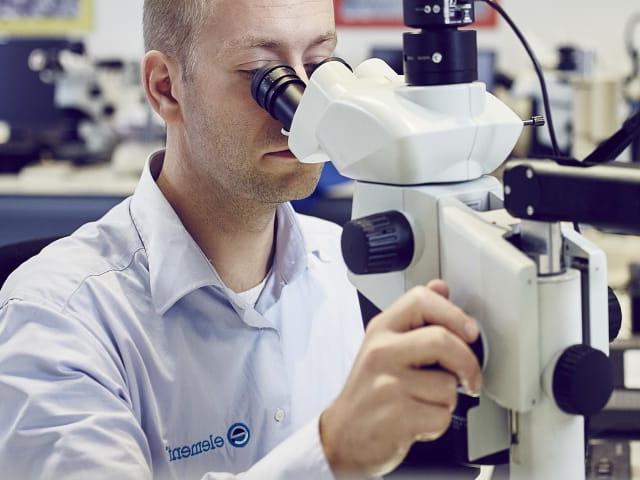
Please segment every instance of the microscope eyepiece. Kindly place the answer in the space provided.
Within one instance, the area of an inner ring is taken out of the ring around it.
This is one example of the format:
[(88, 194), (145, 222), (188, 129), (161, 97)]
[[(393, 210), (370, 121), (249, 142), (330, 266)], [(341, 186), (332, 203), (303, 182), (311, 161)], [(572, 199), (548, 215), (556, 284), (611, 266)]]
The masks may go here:
[(330, 62), (337, 62), (341, 63), (345, 66), (353, 73), (353, 69), (350, 64), (343, 59), (339, 57), (329, 57), (320, 62), (321, 63), (316, 64), (313, 70), (310, 74), (311, 77), (315, 71), (322, 66)]
[(285, 130), (289, 131), (296, 111), (302, 98), (306, 85), (296, 73), (294, 69), (286, 65), (271, 65), (261, 69), (254, 75), (251, 88), (252, 95), (258, 104), (269, 113), (272, 117), (281, 122)]
[[(252, 80), (251, 90), (252, 96), (260, 106), (268, 112), (272, 117), (280, 122), (286, 131), (290, 131), (294, 116), (306, 88), (304, 81), (298, 76), (293, 68), (287, 65), (280, 64), (267, 66), (257, 71)], [(351, 68), (347, 62), (337, 57), (330, 57), (318, 64), (314, 71), (326, 63), (336, 61), (342, 63), (351, 70)]]

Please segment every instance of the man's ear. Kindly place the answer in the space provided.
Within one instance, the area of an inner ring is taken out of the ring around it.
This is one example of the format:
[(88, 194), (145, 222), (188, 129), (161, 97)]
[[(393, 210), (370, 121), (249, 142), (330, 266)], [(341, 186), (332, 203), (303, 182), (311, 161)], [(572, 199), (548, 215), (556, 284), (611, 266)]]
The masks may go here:
[(142, 61), (142, 79), (146, 95), (149, 102), (153, 109), (164, 119), (165, 123), (169, 124), (178, 122), (182, 120), (181, 106), (178, 93), (181, 85), (181, 74), (180, 69), (175, 60), (158, 51), (148, 51)]

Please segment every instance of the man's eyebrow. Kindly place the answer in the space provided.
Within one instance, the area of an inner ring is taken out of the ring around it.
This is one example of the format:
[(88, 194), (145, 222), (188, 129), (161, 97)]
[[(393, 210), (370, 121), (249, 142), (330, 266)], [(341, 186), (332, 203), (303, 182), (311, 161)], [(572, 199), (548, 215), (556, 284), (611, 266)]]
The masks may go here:
[[(286, 46), (286, 42), (278, 39), (272, 39), (250, 35), (246, 35), (241, 37), (224, 42), (225, 49), (254, 49), (258, 48), (275, 50), (282, 49)], [(317, 37), (310, 43), (309, 47), (320, 45), (329, 42), (337, 43), (337, 35), (335, 31), (329, 31)]]

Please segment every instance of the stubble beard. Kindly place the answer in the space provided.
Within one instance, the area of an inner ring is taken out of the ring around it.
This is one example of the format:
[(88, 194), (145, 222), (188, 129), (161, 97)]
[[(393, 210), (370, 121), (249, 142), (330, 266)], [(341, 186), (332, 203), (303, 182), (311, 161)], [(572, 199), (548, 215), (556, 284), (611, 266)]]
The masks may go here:
[[(232, 115), (227, 115), (228, 121), (217, 121), (205, 112), (199, 106), (193, 105), (198, 120), (188, 133), (191, 159), (189, 163), (196, 168), (195, 175), (200, 188), (211, 201), (224, 202), (240, 216), (249, 217), (257, 210), (273, 208), (288, 201), (306, 198), (312, 194), (318, 183), (322, 169), (322, 165), (293, 164), (284, 169), (277, 168), (265, 169), (266, 163), (260, 160), (259, 154), (242, 133), (249, 131), (246, 125), (234, 123)], [(280, 132), (265, 132), (259, 134), (264, 145), (279, 145), (283, 144)]]

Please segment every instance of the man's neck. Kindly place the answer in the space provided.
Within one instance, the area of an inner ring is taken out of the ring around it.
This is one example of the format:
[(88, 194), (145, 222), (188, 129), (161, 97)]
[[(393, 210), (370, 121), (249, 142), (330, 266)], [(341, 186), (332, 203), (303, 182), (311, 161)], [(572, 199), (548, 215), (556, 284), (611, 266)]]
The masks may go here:
[(188, 172), (179, 167), (180, 163), (165, 157), (165, 163), (157, 181), (158, 186), (181, 220), (185, 227), (210, 261), (226, 286), (236, 292), (243, 292), (260, 284), (269, 272), (274, 258), (275, 248), (276, 205), (267, 205), (263, 204), (249, 205), (246, 199), (237, 198), (230, 192), (217, 191), (209, 185), (203, 185)]

